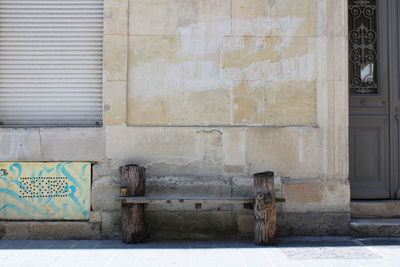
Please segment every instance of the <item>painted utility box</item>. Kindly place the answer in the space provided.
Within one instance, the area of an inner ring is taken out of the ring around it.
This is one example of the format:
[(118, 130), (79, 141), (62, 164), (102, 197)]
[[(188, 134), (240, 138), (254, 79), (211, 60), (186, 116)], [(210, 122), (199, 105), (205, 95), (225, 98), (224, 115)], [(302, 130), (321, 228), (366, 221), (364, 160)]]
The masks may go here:
[(89, 220), (90, 202), (91, 170), (91, 164), (88, 162), (0, 162), (0, 219), (7, 220)]

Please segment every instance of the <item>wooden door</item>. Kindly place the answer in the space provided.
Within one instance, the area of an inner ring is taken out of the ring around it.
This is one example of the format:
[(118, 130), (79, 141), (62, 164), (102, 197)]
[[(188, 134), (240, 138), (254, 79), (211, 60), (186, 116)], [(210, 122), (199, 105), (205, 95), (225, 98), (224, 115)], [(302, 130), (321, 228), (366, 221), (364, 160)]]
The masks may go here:
[(349, 0), (349, 77), (350, 131), (349, 136), (350, 148), (350, 179), (352, 199), (389, 199), (393, 197), (393, 183), (391, 167), (391, 160), (393, 159), (391, 134), (394, 122), (391, 115), (390, 89), (393, 85), (390, 80), (392, 68), (389, 64), (389, 44), (390, 40), (389, 35), (390, 16), (393, 12), (389, 11), (392, 5), (397, 4), (397, 0)]

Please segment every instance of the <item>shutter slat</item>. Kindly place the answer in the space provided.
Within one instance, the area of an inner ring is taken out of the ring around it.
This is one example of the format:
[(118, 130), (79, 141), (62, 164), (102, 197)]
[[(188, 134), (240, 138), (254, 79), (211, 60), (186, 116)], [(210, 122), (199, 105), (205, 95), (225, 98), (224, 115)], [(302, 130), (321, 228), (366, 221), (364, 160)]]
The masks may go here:
[[(61, 109), (56, 106), (29, 106), (27, 107), (22, 107), (19, 109), (13, 108), (15, 107), (0, 108), (0, 111), (5, 113), (6, 115), (6, 112), (15, 112), (17, 115), (17, 112), (23, 112), (28, 111), (37, 113), (44, 112), (65, 112), (65, 110)], [(82, 108), (84, 107), (72, 107), (71, 105), (70, 109), (75, 111), (78, 112), (98, 112), (99, 110), (89, 106), (89, 107)]]
[[(11, 68), (5, 69), (1, 69), (0, 67), (0, 75), (8, 74), (13, 75), (26, 75), (33, 74), (37, 75), (48, 74), (98, 74), (102, 75), (102, 71), (99, 69), (98, 70), (94, 69), (76, 69), (78, 70), (70, 69), (56, 69), (58, 68), (51, 69), (33, 69), (35, 68), (27, 69), (9, 69)], [(45, 73), (43, 73), (44, 71), (45, 70)]]
[(0, 125), (11, 126), (92, 126), (101, 125), (102, 107), (102, 59), (103, 45), (102, 41), (103, 27), (103, 0), (0, 0)]
[[(75, 65), (80, 63), (86, 65), (92, 65), (90, 64), (97, 65), (101, 65), (102, 61), (102, 60), (74, 60), (41, 60), (35, 59), (35, 64), (47, 65), (48, 64), (53, 65), (57, 64), (61, 65), (72, 64), (70, 65)], [(14, 64), (23, 65), (28, 65), (34, 61), (32, 60), (27, 61), (25, 60), (18, 60), (15, 59), (11, 60), (0, 60), (0, 65), (16, 65)]]
[[(49, 107), (57, 107), (58, 103), (53, 102), (55, 101), (44, 101), (40, 102), (30, 101), (24, 101), (26, 102), (20, 101), (15, 103), (11, 103), (8, 101), (2, 101), (4, 102), (0, 102), (2, 106), (7, 107), (7, 106), (11, 107), (15, 107), (18, 104), (25, 107), (40, 107), (45, 105)], [(74, 102), (65, 102), (62, 107), (81, 107), (83, 103), (84, 104), (88, 107), (92, 107), (93, 108), (98, 109), (99, 105), (97, 104), (102, 101), (98, 101), (100, 102), (89, 101), (89, 102), (78, 103)], [(70, 110), (66, 110), (67, 113)], [(31, 113), (27, 113), (27, 115), (29, 114)]]
[[(58, 97), (73, 98), (76, 96), (76, 92), (67, 92), (63, 93), (59, 92), (47, 92), (43, 93), (33, 92), (26, 93), (28, 92), (20, 93), (17, 92), (9, 93), (10, 92), (4, 93), (0, 91), (0, 98), (5, 98), (3, 99), (12, 98), (40, 98), (40, 100), (42, 100), (46, 98), (54, 97)], [(101, 98), (101, 94), (97, 92), (87, 93), (79, 92), (79, 97), (84, 98), (82, 97), (91, 98)]]

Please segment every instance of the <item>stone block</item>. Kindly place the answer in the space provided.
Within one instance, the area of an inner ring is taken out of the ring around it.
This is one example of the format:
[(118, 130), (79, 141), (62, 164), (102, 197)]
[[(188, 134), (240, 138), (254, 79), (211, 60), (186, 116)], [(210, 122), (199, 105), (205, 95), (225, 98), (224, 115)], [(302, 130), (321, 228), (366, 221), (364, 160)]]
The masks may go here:
[(112, 170), (110, 168), (109, 159), (104, 159), (100, 161), (98, 161), (92, 165), (92, 183), (98, 179), (99, 179), (106, 176), (112, 176), (116, 177), (119, 175), (119, 171), (118, 169)]
[(28, 161), (43, 160), (42, 155), (42, 151), (40, 139), (40, 129), (24, 129), (20, 128), (12, 129), (8, 129), (2, 128), (0, 131), (0, 161)]
[(249, 128), (246, 140), (246, 159), (248, 167), (248, 175), (267, 170), (274, 171), (276, 176), (286, 177), (307, 178), (317, 178), (321, 175), (320, 171), (319, 140), (319, 129), (315, 128)]
[(282, 182), (281, 177), (277, 176), (275, 176), (274, 181), (275, 197), (278, 198), (283, 198), (282, 191)]
[(317, 26), (317, 18), (316, 16), (317, 12), (316, 7), (316, 3), (320, 0), (304, 0), (300, 1), (296, 0), (281, 0), (279, 1), (273, 1), (274, 3), (271, 9), (271, 16), (275, 18), (285, 18), (289, 21), (297, 18), (301, 19), (300, 25), (295, 32), (291, 32), (293, 36), (316, 36)]
[(281, 84), (268, 86), (265, 93), (266, 103), (266, 107), (264, 110), (264, 124), (274, 126), (297, 125), (301, 125), (316, 126), (316, 82), (291, 82), (283, 83)]
[(29, 222), (25, 222), (21, 221), (17, 222), (18, 221), (1, 221), (0, 224), (0, 239), (5, 239), (3, 240), (11, 239), (9, 240), (18, 239), (29, 239), (30, 237), (30, 226)]
[(91, 211), (89, 217), (89, 222), (92, 223), (100, 223), (102, 222), (101, 213), (100, 211)]
[(254, 234), (254, 215), (238, 215), (237, 218), (237, 223), (239, 232), (245, 235), (249, 236), (253, 236)]
[(230, 90), (223, 89), (203, 90), (200, 86), (198, 91), (186, 92), (181, 95), (174, 96), (172, 103), (174, 108), (172, 112), (172, 120), (174, 125), (200, 125), (209, 126), (230, 124), (231, 112), (231, 94)]
[(114, 211), (120, 209), (120, 203), (113, 198), (119, 195), (120, 184), (119, 183), (119, 179), (115, 177), (103, 177), (93, 182), (92, 187), (92, 209), (96, 211)]
[[(290, 37), (281, 37), (277, 47), (281, 53), (281, 59), (286, 60), (284, 59), (298, 58), (307, 55), (316, 55), (317, 53), (316, 46), (317, 48), (317, 37), (306, 37), (292, 36)], [(315, 74), (318, 70), (314, 67), (313, 71)], [(303, 67), (305, 66), (300, 66)]]
[(266, 0), (233, 0), (232, 3), (232, 15), (233, 19), (241, 19), (245, 20), (248, 19), (252, 19), (262, 17), (266, 17), (269, 15), (271, 8), (272, 5)]
[(104, 51), (103, 60), (103, 71), (104, 75), (103, 80), (108, 81), (127, 81), (127, 69), (128, 47), (128, 35), (103, 35), (103, 47)]
[(207, 21), (211, 20), (214, 21), (220, 19), (229, 19), (231, 16), (231, 0), (198, 0), (198, 8), (198, 13), (199, 21)]
[[(166, 95), (160, 96), (153, 96), (149, 97), (141, 96), (130, 96), (128, 99), (128, 106), (127, 123), (130, 125), (171, 125), (172, 121), (172, 95), (167, 93)], [(135, 83), (135, 81), (132, 82)]]
[(96, 161), (105, 159), (106, 155), (105, 132), (104, 128), (42, 128), (40, 131), (42, 151), (42, 160), (47, 161)]
[(61, 240), (66, 239), (100, 239), (100, 224), (96, 223), (82, 222), (71, 222), (73, 221), (59, 222), (42, 221), (40, 222), (30, 222), (30, 239), (59, 239)]
[(293, 202), (299, 205), (306, 205), (312, 203), (319, 203), (323, 201), (324, 185), (321, 183), (288, 183), (290, 184), (285, 183), (283, 186), (283, 193), (287, 202)]
[(347, 0), (334, 1), (328, 0), (318, 0), (316, 2), (317, 14), (316, 12), (317, 20), (317, 36), (327, 36), (331, 37), (334, 36), (347, 36), (348, 32), (347, 16), (344, 15), (348, 12), (348, 4)]
[(102, 230), (102, 234), (101, 234), (103, 239), (118, 239), (120, 238), (121, 228), (121, 213), (120, 211), (117, 211), (113, 212), (101, 212), (102, 216), (102, 225), (101, 223)]
[(103, 114), (104, 118), (103, 120), (105, 125), (116, 125), (126, 123), (127, 103), (127, 81), (109, 81), (103, 83), (103, 101), (104, 105), (103, 108), (104, 112)]
[(129, 5), (129, 35), (175, 35), (180, 27), (184, 27), (196, 23), (198, 20), (198, 0), (170, 0), (152, 1), (130, 0)]
[(278, 221), (278, 236), (323, 236), (327, 235), (342, 236), (348, 235), (350, 230), (349, 225), (350, 217), (348, 212), (331, 213), (329, 212), (308, 212), (304, 213), (300, 212), (299, 213), (285, 212), (280, 217)]
[(350, 201), (351, 214), (352, 218), (391, 218), (395, 218), (400, 217), (400, 201), (392, 200), (384, 201), (381, 200), (377, 201)]
[(316, 33), (316, 11), (315, 0), (307, 0), (303, 1), (293, 0), (274, 1), (264, 0), (232, 0), (232, 17), (233, 21), (232, 26), (233, 35), (238, 36), (314, 36)]
[(224, 165), (224, 173), (228, 175), (231, 174), (244, 174), (245, 172), (245, 167), (243, 166), (228, 165)]
[(265, 97), (265, 89), (264, 85), (257, 85), (253, 87), (249, 81), (243, 81), (236, 87), (232, 91), (232, 124), (237, 125), (264, 125), (264, 121)]
[(400, 218), (391, 218), (389, 219), (355, 219), (350, 222), (350, 226), (352, 230), (352, 235), (358, 237), (400, 237)]
[[(331, 179), (325, 183), (325, 190), (323, 195), (324, 197), (324, 203), (329, 205), (329, 210), (337, 212), (350, 212), (350, 185), (348, 180), (338, 179)], [(328, 209), (325, 205), (325, 210)]]
[(231, 186), (232, 184), (231, 191), (233, 196), (250, 197), (254, 196), (253, 195), (253, 179), (252, 175), (247, 175), (249, 176), (235, 176), (230, 178), (231, 180)]
[(246, 165), (245, 152), (246, 137), (247, 131), (245, 128), (228, 128), (224, 130), (222, 138), (223, 144), (223, 149), (224, 155), (223, 153), (224, 165), (224, 171), (228, 173), (244, 173), (244, 166)]
[(60, 239), (58, 240), (67, 239), (100, 239), (100, 223), (91, 223), (83, 221), (82, 222), (78, 221), (2, 221), (0, 224), (0, 231), (1, 239)]
[(286, 201), (285, 203), (285, 212), (303, 212), (307, 211), (316, 212), (349, 212), (349, 198), (350, 200), (349, 184), (340, 180), (331, 180), (328, 182), (324, 182), (318, 179), (302, 179), (297, 182), (295, 178), (291, 180), (285, 179), (282, 185), (282, 194)]
[[(240, 81), (251, 81), (266, 80), (265, 75), (266, 70), (259, 69), (255, 66), (263, 67), (263, 68), (276, 65), (280, 59), (280, 52), (286, 45), (282, 43), (282, 39), (279, 37), (266, 37), (258, 36), (254, 37), (244, 36), (246, 37), (241, 36), (235, 37), (225, 36), (223, 44), (223, 63), (222, 61), (223, 68), (226, 73), (239, 71), (241, 75), (233, 75), (227, 76), (233, 80)], [(268, 69), (268, 73), (272, 71)]]
[[(155, 67), (159, 66), (162, 63), (161, 58), (164, 62), (172, 64), (177, 63), (178, 48), (179, 44), (178, 38), (175, 36), (161, 35), (163, 36), (129, 36), (129, 66), (130, 74), (129, 78), (133, 80), (132, 72), (134, 72), (135, 68), (143, 66), (144, 67), (149, 67), (147, 64), (158, 61), (154, 66)], [(156, 73), (158, 74), (153, 76), (159, 76), (161, 73)]]
[[(317, 56), (316, 60), (319, 67), (317, 75), (317, 79), (320, 81), (347, 81), (348, 77), (348, 73), (347, 66), (348, 62), (342, 58), (336, 55), (347, 55), (347, 42), (346, 44), (347, 37), (316, 37)], [(327, 61), (330, 64), (326, 64)]]
[(128, 34), (128, 0), (104, 0), (104, 34)]

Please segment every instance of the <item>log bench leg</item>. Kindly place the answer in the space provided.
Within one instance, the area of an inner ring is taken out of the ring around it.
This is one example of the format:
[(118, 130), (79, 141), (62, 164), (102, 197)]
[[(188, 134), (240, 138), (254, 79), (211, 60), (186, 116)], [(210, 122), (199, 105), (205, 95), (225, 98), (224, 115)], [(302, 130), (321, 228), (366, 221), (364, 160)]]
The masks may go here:
[[(140, 243), (145, 241), (146, 235), (144, 217), (144, 204), (121, 204), (122, 230), (122, 238), (125, 243)], [(145, 196), (145, 179), (144, 181), (145, 168), (135, 165), (128, 165), (126, 166), (120, 167), (121, 181), (121, 186), (127, 187), (129, 196)]]
[(140, 243), (144, 242), (146, 235), (145, 236), (144, 213), (144, 204), (121, 204), (122, 220), (122, 238), (125, 243)]
[(254, 239), (254, 243), (260, 245), (270, 245), (276, 243), (275, 236), (276, 238), (276, 202), (274, 190), (274, 172), (264, 172), (262, 173), (258, 173), (253, 175), (254, 183), (254, 195), (255, 199), (254, 212), (255, 218)]

